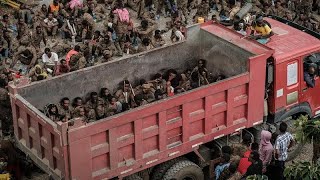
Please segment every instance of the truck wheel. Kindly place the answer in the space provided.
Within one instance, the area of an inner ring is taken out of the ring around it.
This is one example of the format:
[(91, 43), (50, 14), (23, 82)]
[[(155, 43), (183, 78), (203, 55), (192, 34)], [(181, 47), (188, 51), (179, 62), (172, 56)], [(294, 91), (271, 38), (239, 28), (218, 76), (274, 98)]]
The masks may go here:
[(132, 175), (125, 177), (124, 180), (142, 180), (144, 179), (139, 176), (135, 174), (132, 174)]
[(183, 160), (174, 164), (168, 169), (163, 178), (163, 180), (169, 180), (173, 179), (180, 180), (204, 180), (204, 175), (201, 168), (199, 166), (192, 162), (188, 160)]
[(164, 175), (171, 166), (177, 162), (178, 162), (180, 158), (176, 159), (173, 159), (166, 162), (162, 164), (157, 165), (153, 170), (151, 177), (151, 179), (149, 180), (162, 180), (162, 179)]

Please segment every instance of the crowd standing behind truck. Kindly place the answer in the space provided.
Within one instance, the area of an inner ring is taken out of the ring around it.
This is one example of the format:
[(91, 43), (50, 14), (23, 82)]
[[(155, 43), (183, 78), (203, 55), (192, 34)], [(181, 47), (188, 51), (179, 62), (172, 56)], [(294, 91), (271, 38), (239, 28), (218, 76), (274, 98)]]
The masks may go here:
[[(219, 19), (230, 21), (245, 2), (226, 1), (200, 2), (185, 3), (180, 1), (176, 6), (173, 2), (160, 3), (140, 1), (137, 5), (128, 2), (129, 7), (137, 11), (138, 16), (141, 20), (141, 26), (134, 27), (131, 13), (124, 7), (124, 3), (120, 1), (106, 1), (102, 3), (90, 1), (80, 4), (76, 0), (66, 3), (55, 0), (49, 7), (43, 6), (36, 11), (23, 5), (18, 12), (19, 16), (17, 25), (11, 18), (12, 14), (3, 15), (0, 40), (1, 48), (1, 93), (1, 102), (8, 103), (7, 90), (8, 82), (23, 76), (29, 76), (34, 82), (77, 70), (99, 63), (112, 61), (117, 56), (123, 56), (123, 54), (134, 54), (160, 47), (167, 44), (161, 34), (172, 29), (170, 40), (174, 42), (184, 40), (186, 35), (186, 25), (191, 23), (188, 19), (188, 10), (197, 9), (192, 21), (196, 22), (202, 17), (206, 20), (210, 19), (208, 15), (211, 8), (220, 11)], [(139, 87), (133, 88), (130, 81), (126, 80), (122, 81), (120, 90), (112, 96), (107, 88), (101, 89), (100, 98), (97, 92), (91, 92), (89, 101), (84, 104), (81, 97), (74, 98), (73, 107), (69, 109), (70, 102), (69, 98), (62, 98), (58, 105), (48, 104), (43, 111), (51, 120), (65, 122), (73, 118), (78, 117), (87, 122), (92, 122), (148, 103), (205, 85), (223, 79), (224, 75), (220, 75), (210, 78), (208, 71), (203, 75), (199, 62), (206, 62), (205, 60), (200, 60), (195, 69), (189, 69), (180, 74), (173, 70), (167, 70), (166, 78), (162, 79), (163, 74), (157, 74), (153, 82), (141, 79)], [(319, 101), (310, 99), (316, 91), (319, 55), (316, 51), (310, 52), (301, 63), (301, 59), (288, 65), (288, 88), (284, 89), (281, 83), (267, 83), (267, 98), (270, 116), (266, 116), (269, 122), (279, 121), (289, 116), (294, 116), (298, 114), (307, 114), (311, 117), (319, 113)], [(263, 13), (281, 16), (315, 31), (319, 31), (319, 21), (315, 11), (319, 6), (317, 1), (290, 2), (282, 1), (273, 1), (267, 2), (253, 1), (253, 14)], [(249, 169), (258, 169), (262, 168), (261, 172), (266, 172), (266, 164), (261, 163), (257, 153), (253, 150), (248, 158), (252, 164)], [(164, 3), (165, 15), (171, 14), (171, 21), (167, 23), (167, 29), (160, 30), (156, 21), (162, 14)], [(235, 172), (235, 164), (231, 162), (229, 168), (222, 168), (220, 179), (225, 179)], [(240, 23), (234, 27), (239, 33), (246, 34), (246, 25)], [(297, 79), (300, 72), (294, 70), (298, 67), (303, 67), (303, 77), (306, 83)], [(285, 158), (279, 158), (276, 166), (283, 170)], [(268, 67), (280, 64), (282, 60), (273, 62), (268, 60)], [(225, 152), (222, 156), (225, 164), (228, 158)], [(285, 148), (276, 144), (277, 152)], [(287, 96), (286, 105), (284, 105), (282, 96)], [(98, 23), (103, 24), (103, 29), (97, 28)], [(10, 134), (10, 128), (6, 128), (5, 133)], [(272, 33), (284, 33), (277, 29)], [(254, 170), (257, 174), (261, 174), (259, 170)], [(276, 46), (271, 43), (269, 47)], [(284, 107), (288, 109), (278, 110)], [(289, 145), (288, 140), (284, 144)], [(66, 55), (65, 59), (60, 58)], [(279, 59), (284, 58), (279, 55)], [(280, 137), (276, 140), (280, 141)]]

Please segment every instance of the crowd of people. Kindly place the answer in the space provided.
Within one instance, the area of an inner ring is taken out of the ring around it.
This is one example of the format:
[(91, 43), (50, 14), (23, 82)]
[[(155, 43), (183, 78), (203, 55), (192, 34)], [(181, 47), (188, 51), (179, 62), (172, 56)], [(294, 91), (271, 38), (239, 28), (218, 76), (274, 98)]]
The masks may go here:
[(63, 97), (57, 105), (51, 103), (46, 106), (43, 111), (50, 119), (56, 122), (59, 121), (67, 121), (74, 118), (80, 118), (86, 122), (91, 122), (123, 112), (133, 108), (147, 104), (168, 97), (170, 97), (178, 93), (186, 92), (186, 91), (197, 88), (204, 85), (221, 80), (225, 78), (223, 75), (220, 75), (213, 77), (206, 67), (206, 61), (201, 58), (193, 69), (188, 69), (184, 72), (180, 73), (173, 69), (169, 69), (163, 74), (157, 72), (149, 82), (144, 79), (139, 79), (139, 85), (135, 87), (127, 80), (121, 81), (119, 88), (113, 93), (107, 88), (101, 88), (100, 93), (96, 92), (90, 92), (89, 98), (76, 97), (72, 101), (72, 103), (68, 97)]
[[(257, 22), (251, 19), (235, 20), (235, 16), (246, 3), (252, 3), (252, 8), (248, 13), (253, 15), (276, 15), (297, 23), (315, 31), (319, 32), (319, 0), (294, 1), (284, 0), (270, 0), (266, 1), (252, 0), (243, 0), (239, 1), (233, 0), (191, 0), (168, 1), (160, 0), (107, 0), (103, 1), (89, 0), (82, 2), (78, 0), (65, 1), (55, 0), (48, 6), (44, 5), (34, 6), (22, 4), (16, 14), (3, 14), (0, 23), (0, 76), (7, 81), (26, 75), (32, 81), (36, 81), (59, 75), (84, 68), (98, 63), (111, 61), (126, 54), (134, 54), (163, 46), (170, 42), (163, 37), (164, 33), (171, 32), (170, 40), (173, 42), (185, 40), (186, 36), (186, 25), (198, 22), (201, 17), (205, 21), (212, 19), (222, 22), (226, 21), (234, 25), (234, 29), (241, 34), (247, 35), (248, 29), (253, 29), (260, 33), (265, 31), (265, 35), (254, 36), (255, 39), (268, 38), (273, 35), (271, 27), (267, 27), (260, 16), (256, 16)], [(167, 18), (166, 26), (160, 29), (159, 18)]]
[[(4, 14), (1, 21), (0, 42), (1, 69), (8, 69), (16, 74), (30, 77), (33, 81), (45, 79), (49, 76), (55, 76), (99, 63), (110, 61), (125, 54), (132, 54), (141, 52), (165, 45), (166, 43), (162, 36), (163, 30), (159, 30), (152, 10), (147, 10), (147, 8), (142, 8), (145, 4), (138, 5), (140, 9), (135, 18), (124, 5), (130, 5), (130, 1), (125, 3), (121, 0), (98, 2), (94, 0), (89, 0), (82, 3), (79, 0), (65, 1), (54, 0), (49, 6), (43, 5), (38, 8), (32, 8), (25, 4), (21, 5), (16, 17), (12, 14)], [(178, 16), (172, 13), (173, 23), (168, 23), (167, 31), (170, 29), (175, 29), (171, 39), (173, 42), (183, 40), (185, 33), (183, 24), (177, 20)], [(132, 19), (136, 19), (137, 17), (140, 21), (140, 26), (134, 27)], [(138, 3), (131, 3), (131, 7), (133, 10)]]
[[(54, 0), (49, 6), (45, 5), (34, 6), (22, 4), (16, 14), (3, 14), (0, 23), (0, 57), (1, 75), (5, 71), (10, 71), (17, 78), (22, 75), (30, 77), (32, 81), (40, 80), (77, 70), (98, 63), (110, 61), (125, 54), (134, 54), (162, 46), (168, 43), (163, 37), (163, 33), (172, 31), (170, 38), (172, 42), (184, 40), (186, 36), (186, 25), (198, 22), (200, 17), (205, 21), (211, 19), (236, 23), (234, 27), (239, 33), (246, 34), (247, 30), (253, 21), (245, 21), (235, 22), (234, 19), (237, 12), (247, 3), (252, 3), (253, 7), (250, 11), (250, 14), (276, 15), (295, 22), (312, 30), (319, 32), (319, 0), (307, 0), (303, 1), (293, 0), (210, 0), (180, 0), (176, 1), (166, 0), (106, 0), (102, 1), (90, 0), (82, 2), (78, 0)], [(165, 27), (160, 28), (158, 19), (170, 17)], [(140, 22), (140, 25), (136, 25), (135, 21)], [(268, 37), (273, 34), (268, 33)]]
[(262, 130), (261, 135), (260, 144), (253, 142), (249, 134), (244, 134), (243, 139), (241, 144), (234, 144), (231, 146), (226, 146), (222, 147), (221, 152), (221, 156), (218, 160), (217, 164), (215, 168), (215, 174), (216, 180), (241, 180), (245, 179), (250, 176), (263, 176), (273, 180), (281, 180), (285, 179), (284, 176), (285, 162), (288, 158), (288, 149), (293, 146), (294, 142), (294, 138), (287, 130), (288, 126), (285, 122), (281, 122), (279, 129), (280, 133), (278, 134), (274, 133), (274, 134), (266, 130)]

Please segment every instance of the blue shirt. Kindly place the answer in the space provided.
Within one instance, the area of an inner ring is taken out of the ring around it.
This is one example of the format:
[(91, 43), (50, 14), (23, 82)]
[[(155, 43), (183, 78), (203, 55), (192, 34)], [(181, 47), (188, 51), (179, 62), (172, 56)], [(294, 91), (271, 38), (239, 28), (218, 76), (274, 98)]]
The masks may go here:
[(223, 171), (225, 168), (229, 167), (230, 163), (225, 163), (227, 164), (222, 164), (221, 166), (221, 164), (216, 167), (215, 170), (216, 180), (218, 180), (220, 176), (220, 175)]

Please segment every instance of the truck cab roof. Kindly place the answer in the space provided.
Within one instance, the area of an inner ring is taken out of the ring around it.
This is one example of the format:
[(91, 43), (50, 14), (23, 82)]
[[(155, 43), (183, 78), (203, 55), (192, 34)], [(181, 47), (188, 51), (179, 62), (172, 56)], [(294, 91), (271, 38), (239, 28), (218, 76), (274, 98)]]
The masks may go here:
[(274, 34), (271, 38), (271, 40), (265, 45), (275, 50), (274, 57), (276, 61), (276, 63), (280, 63), (293, 56), (297, 54), (302, 54), (307, 51), (318, 48), (320, 47), (320, 41), (319, 39), (300, 30), (283, 23), (280, 22), (271, 18), (266, 18), (264, 19), (270, 23), (272, 27), (271, 27)]

